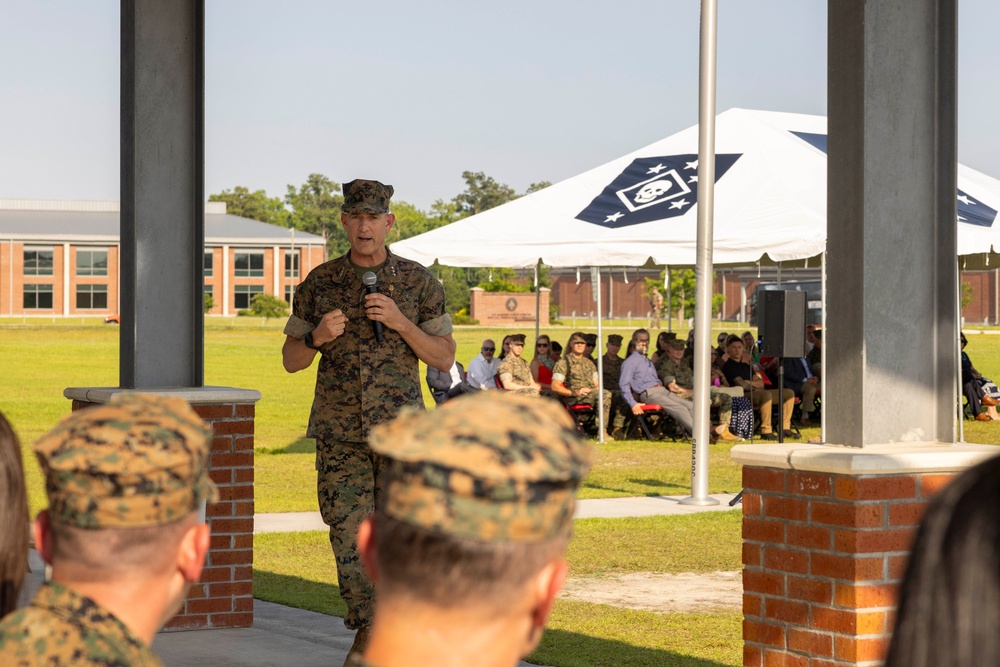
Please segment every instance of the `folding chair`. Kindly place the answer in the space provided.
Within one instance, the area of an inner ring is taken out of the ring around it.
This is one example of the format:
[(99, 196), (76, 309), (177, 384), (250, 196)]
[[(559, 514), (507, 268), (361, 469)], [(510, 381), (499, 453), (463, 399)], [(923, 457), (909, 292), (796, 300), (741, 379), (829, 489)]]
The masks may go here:
[[(637, 425), (648, 441), (655, 441), (670, 437), (671, 441), (676, 441), (677, 425), (671, 416), (658, 404), (645, 403), (642, 408), (642, 415), (635, 415), (630, 413), (624, 425), (624, 430), (627, 440), (631, 437)], [(659, 437), (654, 436), (647, 420), (647, 415), (654, 416), (658, 419), (660, 427), (660, 433)]]
[(590, 436), (596, 429), (597, 412), (593, 406), (585, 404), (568, 405), (565, 401), (560, 401), (573, 419), (577, 429), (581, 436)]

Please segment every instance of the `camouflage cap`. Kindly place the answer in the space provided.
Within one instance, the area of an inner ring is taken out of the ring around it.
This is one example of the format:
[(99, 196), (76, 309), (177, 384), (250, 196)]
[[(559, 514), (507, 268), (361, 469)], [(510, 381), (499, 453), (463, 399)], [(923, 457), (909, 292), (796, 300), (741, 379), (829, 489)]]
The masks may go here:
[(509, 341), (510, 344), (519, 344), (524, 345), (526, 338), (525, 334), (514, 334), (510, 336)]
[(621, 346), (623, 338), (620, 334), (610, 334), (607, 339), (607, 343), (611, 345)]
[(589, 346), (597, 346), (597, 334), (590, 333), (584, 335), (585, 343)]
[(35, 443), (34, 448), (46, 480), (50, 515), (65, 523), (85, 528), (137, 527), (169, 524), (179, 520), (198, 508), (201, 502), (217, 500), (218, 493), (206, 470), (212, 436), (211, 429), (183, 399), (149, 394), (118, 394), (107, 404), (73, 412)]
[(371, 180), (357, 179), (343, 185), (344, 201), (342, 208), (343, 212), (348, 213), (365, 212), (373, 214), (389, 213), (389, 203), (394, 191), (394, 187)]
[(388, 516), (438, 533), (489, 542), (533, 542), (561, 535), (572, 521), (576, 502), (575, 491), (590, 467), (591, 447), (580, 440), (570, 416), (556, 402), (521, 396), (481, 392), (449, 401), (446, 407), (427, 412), (409, 412), (372, 430), (369, 442), (373, 450), (385, 457), (383, 507)]
[(571, 346), (573, 343), (578, 341), (586, 343), (586, 339), (585, 335), (581, 332), (574, 332), (570, 337), (567, 343), (567, 346)]
[(685, 341), (675, 338), (669, 339), (666, 342), (668, 348), (676, 350), (683, 350), (687, 347)]

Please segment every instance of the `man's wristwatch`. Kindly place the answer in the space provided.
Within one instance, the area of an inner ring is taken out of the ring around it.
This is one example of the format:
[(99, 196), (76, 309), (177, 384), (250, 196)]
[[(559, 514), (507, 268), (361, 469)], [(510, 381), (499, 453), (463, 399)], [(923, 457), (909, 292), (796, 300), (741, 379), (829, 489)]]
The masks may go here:
[(315, 350), (320, 350), (321, 348), (320, 346), (315, 344), (313, 340), (312, 333), (310, 332), (303, 337), (303, 341), (308, 348)]

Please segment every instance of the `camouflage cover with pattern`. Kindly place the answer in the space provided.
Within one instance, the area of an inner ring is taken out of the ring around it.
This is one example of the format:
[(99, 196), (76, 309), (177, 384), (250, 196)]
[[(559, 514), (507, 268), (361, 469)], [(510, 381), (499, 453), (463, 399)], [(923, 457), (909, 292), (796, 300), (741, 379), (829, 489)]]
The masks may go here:
[(373, 431), (370, 447), (385, 457), (385, 492), (384, 509), (389, 516), (443, 534), (485, 541), (525, 542), (543, 540), (563, 533), (572, 520), (576, 503), (575, 491), (591, 466), (592, 449), (581, 441), (567, 412), (554, 402), (513, 395), (484, 392), (455, 398), (445, 406), (429, 413), (407, 413)]
[[(560, 397), (568, 404), (573, 405), (583, 404), (598, 407), (599, 395), (596, 389), (596, 379), (597, 369), (593, 361), (586, 357), (575, 357), (572, 353), (560, 358), (553, 368), (553, 380), (563, 379), (564, 386), (573, 391), (583, 388), (591, 388), (595, 389), (585, 396)], [(611, 430), (610, 413), (612, 398), (610, 390), (601, 389), (604, 395), (603, 406), (603, 417), (606, 430)]]
[(379, 214), (388, 213), (390, 209), (390, 200), (394, 192), (393, 186), (383, 184), (377, 181), (362, 179), (357, 179), (343, 184), (344, 200), (342, 211), (348, 213), (366, 212), (373, 214)]
[[(323, 346), (316, 379), (315, 394), (307, 436), (321, 439), (364, 442), (373, 426), (393, 418), (403, 406), (423, 407), (417, 356), (398, 332), (385, 327), (383, 344), (376, 341), (371, 322), (365, 315), (363, 286), (347, 254), (313, 269), (296, 291), (293, 312), (285, 328), (285, 334), (299, 338), (316, 326), (325, 313), (340, 309), (348, 319), (344, 334)], [(452, 332), (451, 319), (445, 312), (444, 288), (422, 265), (390, 254), (377, 274), (379, 292), (392, 298), (403, 314), (429, 335), (442, 336)]]
[[(501, 376), (507, 373), (511, 375), (514, 383), (524, 386), (531, 386), (534, 381), (531, 373), (530, 366), (522, 357), (516, 357), (512, 354), (508, 354), (499, 364), (497, 370), (497, 374)], [(512, 390), (515, 392), (526, 392), (522, 389)], [(530, 393), (537, 395), (537, 393), (532, 389)]]
[(155, 526), (176, 522), (197, 509), (202, 501), (217, 500), (217, 491), (206, 470), (212, 434), (211, 429), (182, 398), (147, 394), (117, 394), (108, 404), (95, 406), (74, 412), (36, 442), (34, 448), (46, 480), (50, 516), (66, 523), (86, 528)]
[(12, 612), (0, 622), (0, 665), (8, 667), (162, 667), (162, 663), (134, 633), (109, 611), (91, 599), (55, 582), (41, 585), (29, 606)]
[(616, 391), (620, 392), (619, 382), (621, 369), (622, 364), (624, 360), (618, 356), (610, 359), (605, 355), (602, 363), (603, 367), (603, 383), (604, 389), (614, 392)]

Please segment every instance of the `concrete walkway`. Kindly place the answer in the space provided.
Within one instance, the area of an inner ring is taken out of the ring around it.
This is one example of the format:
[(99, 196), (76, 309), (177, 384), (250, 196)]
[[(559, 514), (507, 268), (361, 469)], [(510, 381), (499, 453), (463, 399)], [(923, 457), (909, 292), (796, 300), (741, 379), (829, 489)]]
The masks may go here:
[[(711, 498), (719, 501), (719, 505), (701, 506), (683, 505), (678, 502), (686, 496), (658, 496), (579, 500), (575, 519), (598, 518), (617, 518), (688, 514), (706, 511), (724, 511), (741, 509), (739, 505), (734, 508), (728, 505), (736, 494), (710, 494)], [(254, 518), (254, 533), (293, 532), (327, 530), (318, 511), (263, 514), (256, 514)]]
[[(335, 667), (342, 664), (353, 640), (354, 632), (345, 628), (340, 618), (254, 599), (254, 626), (249, 628), (164, 632), (156, 634), (152, 648), (167, 667), (271, 667), (285, 665), (300, 667)], [(716, 494), (719, 505), (701, 507), (681, 505), (678, 501), (685, 496), (671, 496), (585, 500), (579, 502), (576, 518), (615, 518), (687, 514), (705, 511), (739, 510), (728, 505), (734, 494)], [(255, 515), (255, 533), (327, 530), (317, 512), (262, 514)], [(41, 583), (44, 566), (38, 554), (32, 550), (30, 557), (31, 570), (23, 594), (28, 600)]]

